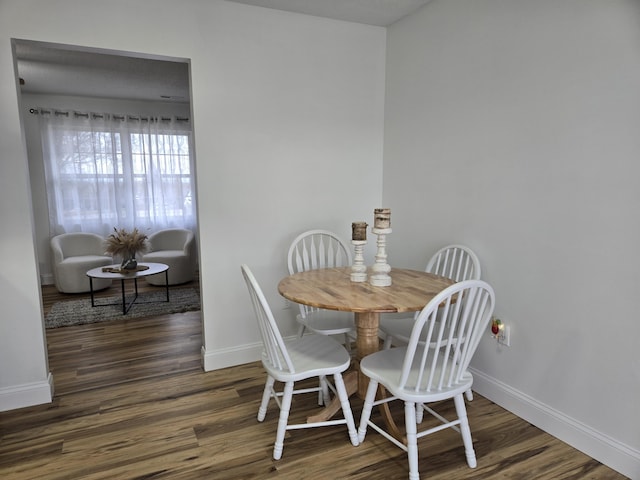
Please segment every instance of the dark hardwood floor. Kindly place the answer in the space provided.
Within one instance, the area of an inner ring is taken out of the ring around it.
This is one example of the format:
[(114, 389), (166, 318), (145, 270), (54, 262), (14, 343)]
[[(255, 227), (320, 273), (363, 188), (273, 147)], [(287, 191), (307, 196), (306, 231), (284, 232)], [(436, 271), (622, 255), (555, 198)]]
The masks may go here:
[[(53, 403), (0, 413), (0, 478), (9, 480), (116, 479), (354, 479), (400, 479), (408, 477), (406, 454), (371, 430), (359, 448), (350, 445), (344, 426), (289, 431), (281, 461), (271, 459), (278, 412), (273, 401), (263, 424), (255, 419), (266, 374), (258, 362), (205, 373), (200, 366), (201, 332), (200, 311), (47, 330), (50, 369), (54, 376), (56, 392)], [(468, 469), (459, 435), (450, 429), (420, 440), (420, 469), (423, 479), (622, 479), (626, 478), (476, 394), (468, 409), (479, 467)], [(300, 420), (317, 408), (315, 394), (293, 400), (292, 418)], [(43, 295), (45, 310), (62, 296), (46, 288)], [(361, 404), (356, 398), (352, 405), (357, 422)], [(443, 405), (445, 414), (451, 407)]]

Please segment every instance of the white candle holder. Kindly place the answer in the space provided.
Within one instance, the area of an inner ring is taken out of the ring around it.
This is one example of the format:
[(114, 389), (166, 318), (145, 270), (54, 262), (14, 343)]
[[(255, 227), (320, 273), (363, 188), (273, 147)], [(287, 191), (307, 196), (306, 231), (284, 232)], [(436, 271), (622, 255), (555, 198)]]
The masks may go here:
[(386, 236), (392, 232), (392, 228), (376, 228), (372, 228), (372, 233), (377, 234), (377, 252), (375, 256), (375, 262), (372, 268), (373, 273), (370, 278), (369, 283), (374, 286), (389, 286), (392, 284), (392, 280), (389, 274), (391, 267), (387, 262), (386, 245)]
[(367, 268), (364, 262), (363, 249), (365, 244), (367, 243), (366, 240), (353, 240), (351, 242), (354, 246), (354, 259), (353, 264), (351, 267), (351, 273), (350, 278), (352, 282), (365, 282), (367, 279)]

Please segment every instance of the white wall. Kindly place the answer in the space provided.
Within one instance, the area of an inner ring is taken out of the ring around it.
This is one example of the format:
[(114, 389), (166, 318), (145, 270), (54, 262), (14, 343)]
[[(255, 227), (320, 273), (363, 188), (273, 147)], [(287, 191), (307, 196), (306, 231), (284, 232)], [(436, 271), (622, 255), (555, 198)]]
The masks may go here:
[[(329, 228), (349, 238), (351, 221), (370, 217), (381, 201), (384, 80), (386, 31), (382, 28), (310, 17), (215, 0), (153, 1), (104, 0), (0, 0), (0, 213), (5, 233), (0, 238), (3, 267), (0, 272), (0, 301), (3, 305), (0, 321), (0, 410), (47, 401), (49, 384), (32, 219), (26, 149), (21, 136), (21, 116), (28, 115), (24, 106), (19, 109), (10, 38), (76, 45), (190, 59), (198, 186), (200, 262), (204, 325), (203, 361), (207, 370), (259, 359), (259, 337), (240, 271), (240, 263), (249, 263), (278, 314), (284, 314), (283, 327), (287, 335), (296, 331), (292, 310), (283, 311), (275, 285), (286, 272), (286, 249), (291, 239), (301, 231), (313, 227)], [(41, 396), (26, 398), (35, 389)]]
[(389, 241), (389, 259), (398, 265), (422, 267), (435, 249), (452, 242), (468, 244), (479, 253), (485, 278), (496, 288), (497, 315), (512, 328), (512, 348), (498, 348), (494, 340), (486, 338), (475, 359), (476, 389), (518, 414), (631, 477), (640, 479), (640, 423), (637, 411), (640, 394), (639, 324), (636, 304), (640, 290), (639, 225), (640, 125), (640, 2), (620, 0), (473, 0), (434, 0), (418, 13), (388, 28), (383, 203), (392, 208), (393, 237)]

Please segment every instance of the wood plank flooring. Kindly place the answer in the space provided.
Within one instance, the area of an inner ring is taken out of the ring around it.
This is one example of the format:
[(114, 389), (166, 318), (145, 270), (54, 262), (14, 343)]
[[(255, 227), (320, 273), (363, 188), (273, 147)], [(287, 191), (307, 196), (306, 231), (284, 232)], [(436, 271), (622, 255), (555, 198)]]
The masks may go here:
[[(148, 479), (319, 479), (384, 480), (408, 478), (406, 454), (371, 430), (362, 446), (352, 447), (343, 426), (290, 431), (287, 435), (282, 460), (273, 461), (272, 452), (278, 413), (273, 401), (263, 424), (255, 419), (266, 374), (258, 362), (206, 373), (200, 367), (201, 331), (200, 311), (47, 330), (50, 366), (57, 390), (53, 403), (0, 413), (0, 478), (9, 480)], [(479, 467), (468, 469), (459, 435), (450, 429), (420, 440), (420, 469), (423, 479), (622, 479), (626, 478), (476, 394), (468, 409)], [(292, 419), (301, 420), (317, 408), (315, 394), (294, 399)], [(45, 310), (59, 296), (54, 292), (44, 291)], [(361, 403), (355, 399), (351, 404), (358, 422)], [(445, 414), (451, 407), (443, 405)]]

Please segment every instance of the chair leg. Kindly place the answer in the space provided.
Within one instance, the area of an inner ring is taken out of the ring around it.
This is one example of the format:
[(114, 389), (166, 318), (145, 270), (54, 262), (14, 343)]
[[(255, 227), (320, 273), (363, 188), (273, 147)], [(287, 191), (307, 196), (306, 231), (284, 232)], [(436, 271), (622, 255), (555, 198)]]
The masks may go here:
[(334, 383), (341, 405), (344, 417), (345, 418), (350, 438), (352, 445), (357, 446), (359, 445), (358, 436), (346, 389), (342, 376), (339, 372), (334, 375)]
[(329, 392), (329, 388), (325, 376), (319, 376), (319, 386), (320, 388), (318, 396), (318, 405), (322, 406), (323, 405), (328, 405), (331, 401)]
[(262, 422), (266, 415), (268, 404), (272, 395), (273, 387), (275, 381), (274, 377), (268, 376), (266, 381), (265, 386), (262, 397), (262, 400), (259, 408), (257, 417), (258, 421)]
[(282, 455), (284, 438), (285, 436), (292, 399), (294, 387), (294, 382), (286, 382), (284, 388), (283, 395), (281, 401), (281, 405), (277, 431), (276, 438), (274, 445), (273, 456), (274, 460), (279, 460)]
[(367, 428), (376, 394), (378, 385), (378, 381), (370, 380), (366, 394), (365, 399), (362, 410), (361, 415), (358, 431), (358, 439), (361, 444), (363, 442), (365, 437)]
[(345, 348), (349, 353), (351, 356), (351, 340), (348, 333), (345, 333), (344, 336), (344, 342)]
[(421, 403), (416, 403), (416, 423), (418, 424), (422, 423), (424, 414), (424, 411), (423, 407)]
[(388, 333), (385, 337), (382, 349), (385, 350), (390, 348), (392, 344), (393, 337), (389, 334)]
[(300, 338), (304, 335), (305, 329), (305, 325), (301, 323), (300, 323), (297, 334), (298, 336), (298, 338)]
[(465, 395), (468, 401), (473, 401), (473, 393), (471, 389), (468, 389), (465, 393)]
[(405, 413), (406, 436), (407, 444), (407, 451), (409, 467), (409, 480), (420, 480), (418, 466), (417, 428), (416, 421), (416, 404), (412, 402), (406, 402), (404, 407)]
[(467, 462), (470, 468), (475, 468), (477, 464), (470, 428), (467, 415), (466, 408), (462, 394), (460, 394), (454, 397), (454, 401), (457, 414), (460, 421), (460, 429), (464, 445)]

